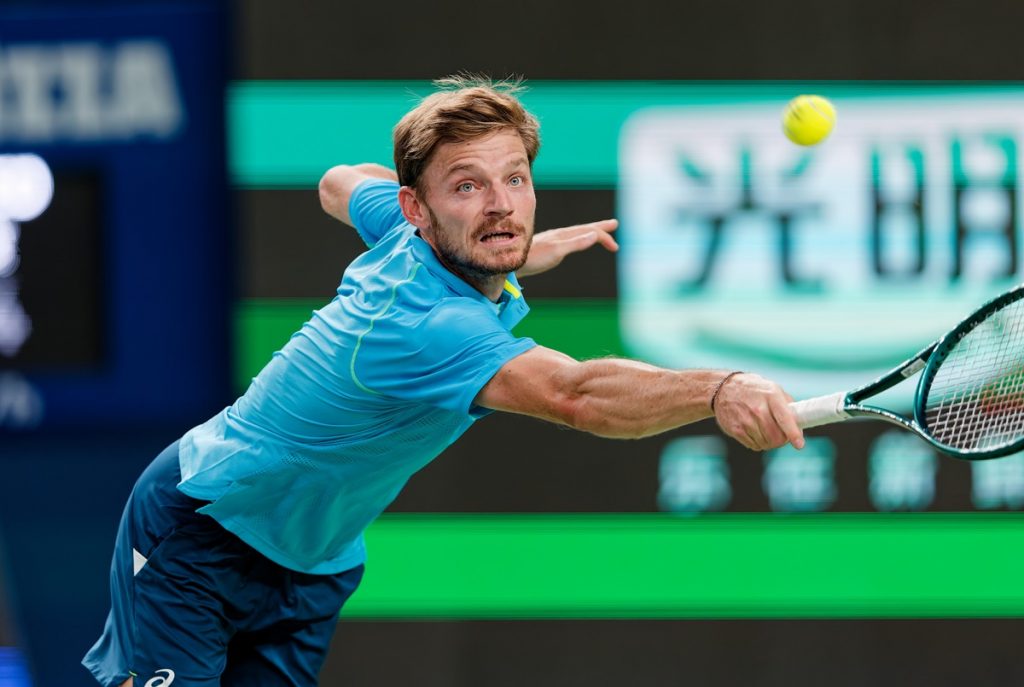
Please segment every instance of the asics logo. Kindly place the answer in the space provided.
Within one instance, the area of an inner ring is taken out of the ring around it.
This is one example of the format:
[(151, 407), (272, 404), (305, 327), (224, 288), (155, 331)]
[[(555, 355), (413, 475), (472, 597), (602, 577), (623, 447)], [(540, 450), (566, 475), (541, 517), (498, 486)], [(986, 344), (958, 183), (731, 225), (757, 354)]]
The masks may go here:
[(158, 675), (147, 681), (143, 687), (167, 687), (173, 683), (175, 676), (174, 671), (169, 669), (160, 669), (154, 672)]

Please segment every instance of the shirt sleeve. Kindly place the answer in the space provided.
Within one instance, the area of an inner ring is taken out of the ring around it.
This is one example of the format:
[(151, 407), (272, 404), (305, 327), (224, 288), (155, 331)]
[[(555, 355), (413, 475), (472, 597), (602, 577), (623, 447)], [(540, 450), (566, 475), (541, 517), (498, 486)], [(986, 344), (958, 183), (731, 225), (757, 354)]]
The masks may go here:
[(467, 299), (455, 299), (467, 301), (456, 307), (449, 303), (437, 305), (413, 330), (394, 322), (378, 322), (373, 333), (367, 336), (352, 367), (360, 385), (370, 391), (406, 401), (418, 402), (453, 411), (470, 414), (481, 414), (481, 410), (472, 403), (480, 391), (507, 361), (537, 346), (532, 339), (514, 337), (486, 305)]
[(349, 199), (349, 215), (357, 231), (368, 247), (372, 247), (389, 231), (405, 221), (398, 202), (399, 183), (391, 180), (374, 178), (361, 182), (354, 190)]

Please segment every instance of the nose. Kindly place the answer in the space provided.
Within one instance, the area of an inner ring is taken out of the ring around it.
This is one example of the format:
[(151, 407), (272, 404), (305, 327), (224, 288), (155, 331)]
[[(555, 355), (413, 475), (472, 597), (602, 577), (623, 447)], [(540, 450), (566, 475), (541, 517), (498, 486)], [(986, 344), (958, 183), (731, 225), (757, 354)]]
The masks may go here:
[(513, 210), (511, 196), (507, 188), (502, 184), (492, 186), (487, 198), (487, 203), (485, 209), (485, 214), (489, 217), (501, 219), (511, 214)]

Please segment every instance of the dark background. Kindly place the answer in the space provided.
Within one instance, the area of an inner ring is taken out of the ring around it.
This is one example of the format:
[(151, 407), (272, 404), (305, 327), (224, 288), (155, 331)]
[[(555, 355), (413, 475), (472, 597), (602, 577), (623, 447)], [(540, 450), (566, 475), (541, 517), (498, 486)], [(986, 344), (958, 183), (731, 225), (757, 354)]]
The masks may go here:
[(103, 274), (104, 244), (102, 232), (102, 181), (96, 172), (64, 172), (55, 175), (54, 184), (61, 189), (45, 212), (31, 222), (21, 223), (19, 250), (21, 261), (17, 272), (22, 305), (29, 314), (62, 313), (62, 317), (38, 317), (33, 319), (33, 332), (22, 349), (12, 358), (0, 357), (0, 368), (9, 367), (24, 371), (43, 369), (82, 373), (94, 370), (103, 363), (103, 343), (106, 318), (103, 309)]
[(284, 2), (240, 2), (236, 4), (237, 76), (246, 79), (430, 79), (461, 70), (482, 71), (494, 75), (521, 74), (531, 79), (789, 80), (1020, 80), (1019, 28), (1024, 9), (1012, 0), (990, 0), (977, 2), (933, 1), (835, 0), (831, 2), (708, 0), (677, 2), (595, 0), (587, 3), (530, 1), (475, 7), (451, 0), (430, 3), (400, 2), (390, 4), (307, 2), (300, 7)]

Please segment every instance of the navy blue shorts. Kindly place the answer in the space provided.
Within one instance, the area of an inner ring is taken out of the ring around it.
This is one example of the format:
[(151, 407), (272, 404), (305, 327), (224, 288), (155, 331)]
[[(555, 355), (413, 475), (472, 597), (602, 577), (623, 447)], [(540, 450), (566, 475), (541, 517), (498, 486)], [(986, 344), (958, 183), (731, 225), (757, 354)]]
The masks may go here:
[(315, 686), (336, 625), (339, 611), (361, 581), (363, 566), (334, 575), (313, 575), (292, 571), (269, 560), (208, 517), (194, 511), (206, 503), (188, 497), (176, 488), (180, 478), (177, 442), (163, 451), (146, 469), (133, 489), (120, 522), (111, 571), (112, 608), (101, 637), (82, 661), (104, 687), (117, 686), (134, 675), (136, 687), (249, 686)]

